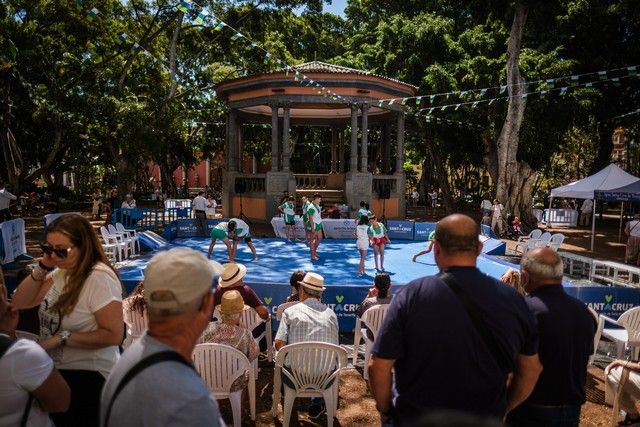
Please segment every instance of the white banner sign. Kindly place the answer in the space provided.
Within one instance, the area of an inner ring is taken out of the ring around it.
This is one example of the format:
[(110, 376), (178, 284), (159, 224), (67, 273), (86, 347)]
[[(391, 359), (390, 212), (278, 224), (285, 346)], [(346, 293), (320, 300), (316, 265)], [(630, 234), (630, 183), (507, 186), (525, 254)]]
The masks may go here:
[[(326, 238), (339, 239), (355, 239), (353, 234), (356, 229), (356, 223), (354, 219), (323, 219), (322, 221), (324, 233)], [(286, 238), (284, 227), (284, 221), (282, 217), (273, 217), (271, 223), (274, 230), (274, 234), (278, 237)], [(296, 216), (296, 238), (305, 239), (304, 225), (301, 217)]]
[(4, 255), (2, 259), (2, 263), (5, 264), (13, 262), (17, 257), (26, 253), (25, 223), (23, 219), (13, 219), (15, 220), (6, 221), (0, 224), (0, 231), (2, 235), (2, 243)]

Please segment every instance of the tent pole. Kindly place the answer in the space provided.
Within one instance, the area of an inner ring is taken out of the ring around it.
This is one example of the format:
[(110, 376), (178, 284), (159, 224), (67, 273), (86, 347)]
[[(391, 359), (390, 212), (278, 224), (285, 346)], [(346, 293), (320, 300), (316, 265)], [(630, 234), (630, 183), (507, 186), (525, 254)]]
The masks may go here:
[(619, 230), (618, 243), (622, 242), (621, 241), (622, 229), (623, 218), (624, 208), (624, 202), (625, 201), (621, 202), (620, 222), (619, 226)]
[(548, 229), (549, 227), (549, 220), (551, 216), (552, 203), (554, 198), (555, 197), (551, 196), (549, 202), (549, 207), (547, 211), (547, 214), (543, 217), (545, 217), (545, 224)]
[(594, 197), (592, 220), (591, 241), (591, 251), (593, 254), (594, 250), (595, 230), (595, 226), (596, 212), (597, 202), (595, 198)]

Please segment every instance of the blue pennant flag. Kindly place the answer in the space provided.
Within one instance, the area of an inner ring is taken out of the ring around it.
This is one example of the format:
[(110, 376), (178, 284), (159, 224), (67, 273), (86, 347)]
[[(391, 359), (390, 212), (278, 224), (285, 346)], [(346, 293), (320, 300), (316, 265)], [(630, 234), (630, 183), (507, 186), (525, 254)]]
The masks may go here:
[(209, 14), (209, 12), (208, 11), (203, 9), (198, 15), (195, 20), (197, 23), (202, 25)]
[(123, 33), (119, 34), (118, 38), (121, 43), (124, 43), (126, 40), (128, 36), (126, 33)]
[(92, 18), (98, 15), (100, 12), (97, 8), (93, 7), (95, 8), (90, 9), (87, 13), (88, 16)]
[(499, 93), (501, 94), (505, 92), (507, 87), (506, 85), (501, 85), (500, 87), (500, 91)]

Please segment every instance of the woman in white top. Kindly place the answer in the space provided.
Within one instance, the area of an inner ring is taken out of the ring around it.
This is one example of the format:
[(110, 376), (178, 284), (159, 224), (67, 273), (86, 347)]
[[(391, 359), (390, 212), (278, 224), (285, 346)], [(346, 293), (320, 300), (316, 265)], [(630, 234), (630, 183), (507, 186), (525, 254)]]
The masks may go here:
[(625, 262), (636, 265), (640, 265), (640, 214), (636, 214), (633, 220), (627, 222), (625, 229), (625, 233), (628, 237), (627, 245), (626, 247)]
[(369, 220), (367, 215), (362, 215), (360, 218), (354, 234), (357, 239), (356, 242), (356, 246), (360, 254), (360, 262), (359, 267), (358, 274), (361, 275), (365, 274), (365, 261), (368, 250), (369, 244), (368, 230), (369, 226)]
[(208, 193), (207, 198), (207, 202), (205, 206), (205, 213), (207, 218), (211, 219), (215, 218), (216, 213), (217, 203), (215, 199), (214, 198), (212, 193)]
[(20, 309), (40, 305), (40, 344), (49, 354), (72, 390), (72, 400), (69, 411), (51, 415), (56, 426), (98, 426), (100, 394), (106, 378), (119, 357), (118, 345), (122, 342), (123, 332), (122, 289), (118, 277), (108, 262), (91, 224), (83, 217), (73, 214), (60, 216), (46, 227), (46, 243), (41, 245), (44, 254), (37, 267), (18, 287), (13, 300), (14, 306)]

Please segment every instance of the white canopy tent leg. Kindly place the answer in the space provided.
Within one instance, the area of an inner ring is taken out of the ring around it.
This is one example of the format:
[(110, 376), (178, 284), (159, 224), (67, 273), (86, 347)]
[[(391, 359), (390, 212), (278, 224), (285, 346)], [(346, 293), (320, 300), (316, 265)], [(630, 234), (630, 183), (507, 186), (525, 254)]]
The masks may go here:
[(553, 202), (554, 197), (552, 195), (549, 200), (549, 207), (545, 216), (545, 224), (549, 229), (549, 219), (551, 215), (552, 204)]
[(621, 208), (620, 217), (619, 230), (618, 243), (622, 242), (621, 241), (622, 229), (623, 218), (624, 208), (624, 202), (621, 202)]
[(595, 229), (595, 225), (596, 213), (597, 202), (594, 197), (593, 204), (592, 220), (591, 241), (591, 249), (590, 249), (593, 254), (594, 251)]

